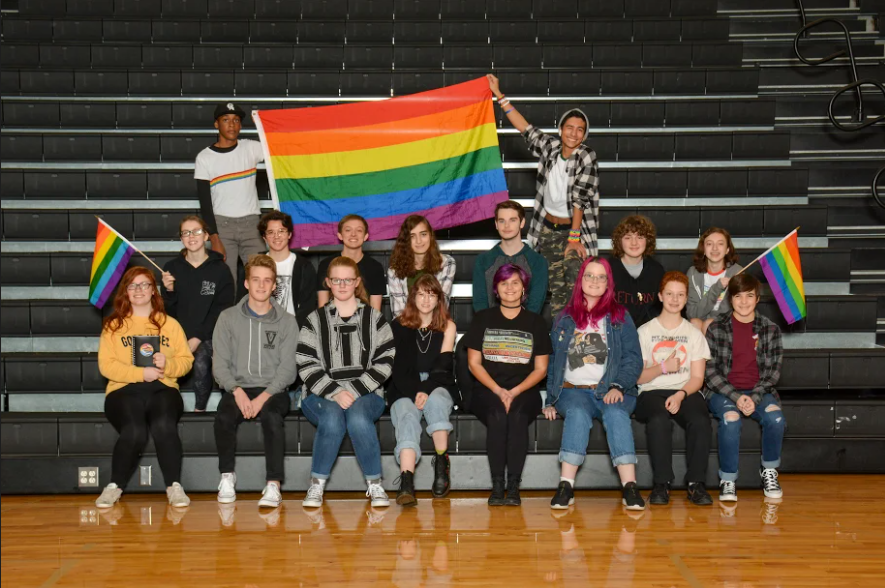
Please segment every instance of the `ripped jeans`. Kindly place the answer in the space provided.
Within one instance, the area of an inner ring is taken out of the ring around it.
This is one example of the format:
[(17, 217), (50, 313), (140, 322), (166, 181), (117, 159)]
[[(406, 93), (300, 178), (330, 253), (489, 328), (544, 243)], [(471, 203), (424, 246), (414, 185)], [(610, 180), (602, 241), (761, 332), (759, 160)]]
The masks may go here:
[[(708, 400), (709, 409), (718, 422), (719, 479), (723, 481), (736, 481), (738, 477), (738, 467), (741, 431), (743, 416), (734, 402), (724, 395), (714, 393)], [(780, 466), (782, 446), (786, 422), (778, 401), (772, 394), (765, 394), (750, 417), (760, 423), (762, 428), (762, 450), (761, 463), (763, 468), (776, 468)], [(726, 417), (726, 413), (736, 413), (738, 418), (730, 417)], [(751, 391), (741, 391), (749, 396)]]

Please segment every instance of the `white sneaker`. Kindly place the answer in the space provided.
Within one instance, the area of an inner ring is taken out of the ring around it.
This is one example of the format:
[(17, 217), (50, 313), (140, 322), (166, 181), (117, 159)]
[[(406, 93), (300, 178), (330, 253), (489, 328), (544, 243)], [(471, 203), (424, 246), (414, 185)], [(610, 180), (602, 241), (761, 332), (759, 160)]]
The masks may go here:
[(366, 496), (370, 498), (372, 507), (384, 507), (389, 506), (390, 502), (388, 496), (379, 481), (371, 481), (368, 485)]
[(218, 492), (217, 499), (219, 503), (226, 504), (236, 502), (236, 493), (235, 489), (236, 481), (236, 473), (223, 473), (218, 488)]
[(282, 498), (279, 484), (268, 482), (262, 492), (262, 497), (258, 502), (259, 507), (275, 508), (280, 506), (282, 502)]
[(737, 502), (736, 485), (734, 481), (720, 481), (720, 487), (719, 498), (720, 502)]
[(304, 499), (303, 498), (302, 507), (317, 508), (321, 507), (323, 503), (324, 486), (318, 479), (312, 478), (310, 486)]
[(181, 508), (189, 506), (190, 500), (184, 491), (182, 486), (178, 482), (174, 482), (166, 491), (169, 504), (173, 507)]
[(114, 483), (109, 483), (103, 490), (100, 496), (96, 499), (95, 503), (98, 508), (110, 508), (119, 500), (122, 494), (122, 490)]
[(778, 473), (776, 469), (772, 468), (763, 468), (760, 474), (762, 479), (764, 496), (768, 498), (782, 498), (783, 492), (778, 480)]

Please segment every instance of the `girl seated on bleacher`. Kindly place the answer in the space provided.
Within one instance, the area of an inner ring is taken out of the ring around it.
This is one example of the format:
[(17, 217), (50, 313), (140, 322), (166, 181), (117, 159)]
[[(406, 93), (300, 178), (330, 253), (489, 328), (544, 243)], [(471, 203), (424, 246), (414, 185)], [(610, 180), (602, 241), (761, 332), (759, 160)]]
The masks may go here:
[(738, 258), (729, 231), (713, 226), (704, 232), (699, 239), (693, 260), (693, 266), (687, 270), (689, 285), (686, 312), (687, 317), (695, 327), (705, 334), (708, 327), (717, 317), (728, 314), (732, 309), (726, 291), (730, 278), (742, 270), (742, 266), (737, 264)]
[(105, 415), (120, 435), (113, 450), (111, 480), (95, 503), (100, 508), (111, 508), (119, 499), (126, 484), (133, 475), (150, 433), (154, 441), (160, 468), (167, 486), (167, 498), (172, 507), (187, 507), (190, 502), (180, 483), (182, 448), (177, 425), (183, 413), (183, 404), (176, 380), (191, 371), (193, 356), (180, 323), (165, 313), (163, 301), (152, 272), (144, 267), (132, 267), (122, 276), (113, 303), (113, 312), (104, 319), (98, 354), (98, 363), (101, 374), (109, 380), (106, 391)]

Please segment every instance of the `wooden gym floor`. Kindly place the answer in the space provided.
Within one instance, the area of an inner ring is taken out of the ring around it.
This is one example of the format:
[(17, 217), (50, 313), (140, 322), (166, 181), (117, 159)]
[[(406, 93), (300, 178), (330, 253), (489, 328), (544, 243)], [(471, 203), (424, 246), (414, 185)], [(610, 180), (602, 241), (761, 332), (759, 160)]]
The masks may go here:
[(682, 491), (673, 491), (671, 505), (627, 514), (615, 492), (580, 492), (575, 506), (567, 511), (550, 511), (550, 493), (525, 492), (522, 507), (487, 507), (484, 493), (460, 493), (444, 500), (422, 499), (417, 509), (371, 509), (360, 494), (330, 494), (322, 511), (307, 514), (300, 505), (302, 494), (289, 494), (278, 511), (258, 512), (256, 495), (240, 495), (238, 503), (221, 510), (213, 495), (192, 495), (192, 505), (181, 513), (167, 507), (165, 496), (129, 494), (113, 509), (100, 513), (92, 503), (94, 496), (3, 496), (2, 503), (2, 587), (13, 587), (171, 587), (224, 586), (256, 588), (306, 586), (484, 586), (569, 586), (750, 587), (885, 586), (885, 509), (882, 502), (882, 477), (845, 475), (783, 475), (784, 499), (778, 503), (764, 500), (760, 490), (739, 490), (740, 501), (732, 506), (695, 507), (687, 504)]

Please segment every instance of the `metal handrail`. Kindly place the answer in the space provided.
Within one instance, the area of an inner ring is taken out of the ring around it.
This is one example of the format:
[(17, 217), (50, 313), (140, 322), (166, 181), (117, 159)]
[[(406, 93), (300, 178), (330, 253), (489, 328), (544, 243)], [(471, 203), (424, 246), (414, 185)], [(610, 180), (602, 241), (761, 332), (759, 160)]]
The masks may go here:
[(883, 197), (879, 193), (877, 185), (880, 177), (885, 171), (885, 166), (877, 171), (873, 179), (871, 187), (873, 197), (876, 202), (881, 208), (885, 209), (885, 202), (883, 202)]

